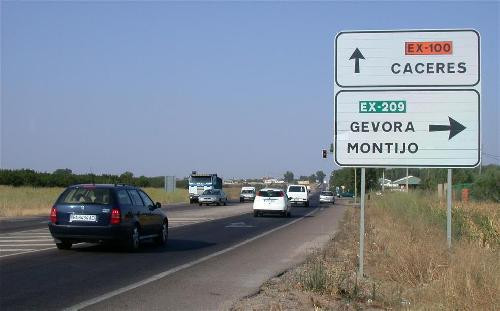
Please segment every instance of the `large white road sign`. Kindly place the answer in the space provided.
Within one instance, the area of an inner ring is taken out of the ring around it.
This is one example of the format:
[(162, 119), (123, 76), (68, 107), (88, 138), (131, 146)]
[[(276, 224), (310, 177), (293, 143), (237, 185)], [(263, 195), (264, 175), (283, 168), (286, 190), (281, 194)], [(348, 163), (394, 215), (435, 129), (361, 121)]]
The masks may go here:
[(383, 167), (475, 167), (480, 161), (480, 94), (474, 89), (422, 89), (418, 90), (408, 89), (392, 90), (342, 90), (337, 93), (335, 99), (335, 161), (340, 166)]
[(479, 34), (473, 30), (402, 30), (400, 31), (351, 31), (338, 33), (335, 40), (335, 82), (338, 87), (401, 87), (426, 86), (430, 87), (443, 86), (471, 87), (480, 84), (480, 41)]

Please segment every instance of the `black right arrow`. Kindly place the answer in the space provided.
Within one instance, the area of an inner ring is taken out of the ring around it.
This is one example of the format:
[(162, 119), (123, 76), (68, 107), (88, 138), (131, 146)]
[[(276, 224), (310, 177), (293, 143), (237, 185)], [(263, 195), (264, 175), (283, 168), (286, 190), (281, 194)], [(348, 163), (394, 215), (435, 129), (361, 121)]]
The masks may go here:
[(352, 55), (351, 54), (350, 60), (355, 59), (355, 73), (360, 73), (359, 64), (359, 59), (365, 59), (364, 57), (358, 48), (356, 48)]
[(449, 136), (449, 140), (462, 131), (466, 128), (466, 127), (450, 117), (449, 116), (449, 121), (450, 125), (429, 125), (429, 132), (442, 131), (450, 131)]

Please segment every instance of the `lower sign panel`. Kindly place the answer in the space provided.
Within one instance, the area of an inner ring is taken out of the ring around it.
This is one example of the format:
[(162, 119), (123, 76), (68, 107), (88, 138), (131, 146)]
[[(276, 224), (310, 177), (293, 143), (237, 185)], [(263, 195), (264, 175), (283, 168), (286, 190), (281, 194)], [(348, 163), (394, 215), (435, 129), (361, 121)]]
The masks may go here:
[(478, 165), (480, 160), (480, 96), (478, 92), (470, 89), (434, 90), (399, 90), (340, 90), (335, 97), (335, 161), (339, 166), (390, 167), (473, 167)]

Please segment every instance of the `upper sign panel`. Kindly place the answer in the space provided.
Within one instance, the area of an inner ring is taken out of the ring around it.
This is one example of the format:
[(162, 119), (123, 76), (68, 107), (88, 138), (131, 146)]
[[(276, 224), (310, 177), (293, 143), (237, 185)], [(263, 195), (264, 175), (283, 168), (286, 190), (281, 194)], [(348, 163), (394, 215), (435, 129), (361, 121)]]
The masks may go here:
[(420, 30), (418, 31), (365, 31), (341, 32), (337, 34), (335, 48), (335, 76), (336, 84), (341, 87), (394, 87), (475, 86), (480, 82), (480, 62), (479, 51), (480, 41), (479, 34), (473, 30)]

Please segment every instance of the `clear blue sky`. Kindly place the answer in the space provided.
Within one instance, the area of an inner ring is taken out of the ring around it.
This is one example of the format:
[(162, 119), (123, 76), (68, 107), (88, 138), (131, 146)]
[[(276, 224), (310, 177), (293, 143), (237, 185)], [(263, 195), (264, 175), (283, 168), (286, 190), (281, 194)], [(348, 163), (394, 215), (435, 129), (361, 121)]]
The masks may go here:
[[(1, 168), (30, 168), (42, 171), (69, 168), (76, 172), (119, 173), (129, 170), (138, 175), (154, 176), (168, 174), (185, 177), (192, 170), (218, 173), (225, 177), (260, 177), (266, 175), (281, 176), (288, 169), (299, 175), (308, 175), (319, 169), (330, 171), (333, 167), (333, 159), (322, 160), (320, 150), (327, 147), (333, 138), (333, 43), (335, 34), (342, 30), (366, 29), (475, 28), (482, 34), (482, 87), (483, 139), (485, 152), (499, 156), (499, 75), (500, 7), (498, 2), (375, 2), (257, 3), (77, 2), (3, 2), (1, 8)], [(485, 156), (485, 163), (499, 162)]]

